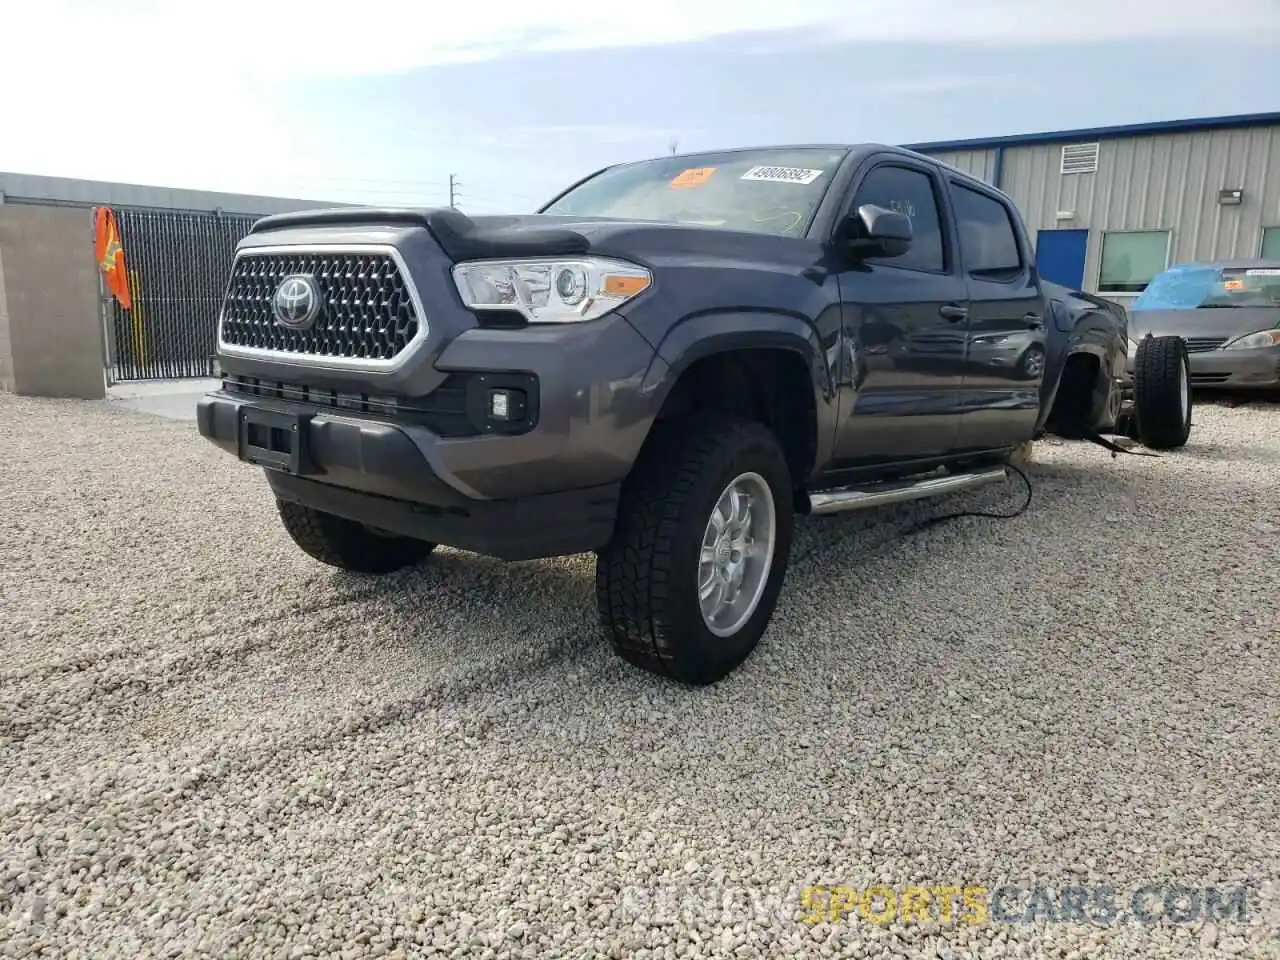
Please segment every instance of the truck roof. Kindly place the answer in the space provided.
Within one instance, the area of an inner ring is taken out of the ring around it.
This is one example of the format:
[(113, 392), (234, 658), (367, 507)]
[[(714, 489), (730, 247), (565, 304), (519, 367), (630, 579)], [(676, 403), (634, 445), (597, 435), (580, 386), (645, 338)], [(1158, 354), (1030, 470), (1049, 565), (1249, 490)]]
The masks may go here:
[(928, 163), (945, 171), (954, 178), (996, 193), (1012, 201), (1006, 192), (974, 174), (942, 161), (934, 156), (916, 151), (906, 147), (877, 142), (862, 142), (858, 143), (771, 143), (680, 153), (664, 157), (652, 157), (635, 161), (624, 161), (611, 166), (627, 166), (633, 163), (642, 163), (671, 158), (692, 160), (710, 155), (718, 155), (770, 150), (816, 150), (843, 151), (846, 155), (855, 154), (886, 153), (899, 155)]

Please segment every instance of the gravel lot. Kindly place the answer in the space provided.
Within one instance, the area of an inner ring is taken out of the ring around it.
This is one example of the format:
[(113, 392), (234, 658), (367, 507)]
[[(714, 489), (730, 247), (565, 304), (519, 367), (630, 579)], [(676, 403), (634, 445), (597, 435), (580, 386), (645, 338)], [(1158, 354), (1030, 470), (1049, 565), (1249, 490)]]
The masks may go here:
[[(0, 956), (874, 957), (1280, 956), (1280, 799), (1277, 496), (1280, 492), (1280, 406), (1199, 407), (1191, 446), (1163, 459), (1111, 456), (1093, 445), (1037, 444), (1032, 507), (1014, 521), (966, 519), (901, 538), (903, 524), (941, 509), (1017, 506), (1022, 487), (992, 488), (934, 504), (805, 523), (774, 625), (753, 660), (721, 686), (693, 692), (667, 684), (616, 661), (596, 635), (587, 558), (509, 566), (446, 550), (422, 568), (379, 581), (344, 575), (307, 560), (282, 533), (261, 475), (209, 446), (186, 424), (96, 404), (0, 397)], [(1250, 886), (1247, 923), (874, 922), (857, 914), (811, 926), (790, 897), (808, 884), (874, 885), (1113, 885), (1122, 914), (1144, 884)]]

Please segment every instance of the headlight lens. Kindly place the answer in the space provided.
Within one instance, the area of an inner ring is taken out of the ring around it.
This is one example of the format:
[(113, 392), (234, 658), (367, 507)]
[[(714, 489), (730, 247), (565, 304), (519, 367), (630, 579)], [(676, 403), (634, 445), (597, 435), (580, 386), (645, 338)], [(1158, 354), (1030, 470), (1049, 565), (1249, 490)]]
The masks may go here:
[(622, 261), (599, 258), (537, 259), (468, 262), (454, 266), (452, 274), (463, 303), (471, 310), (504, 310), (520, 312), (530, 323), (571, 323), (597, 319), (648, 289), (652, 283), (652, 274), (643, 267)]
[(1226, 344), (1223, 349), (1254, 349), (1280, 345), (1280, 330), (1259, 331), (1258, 332), (1241, 337)]

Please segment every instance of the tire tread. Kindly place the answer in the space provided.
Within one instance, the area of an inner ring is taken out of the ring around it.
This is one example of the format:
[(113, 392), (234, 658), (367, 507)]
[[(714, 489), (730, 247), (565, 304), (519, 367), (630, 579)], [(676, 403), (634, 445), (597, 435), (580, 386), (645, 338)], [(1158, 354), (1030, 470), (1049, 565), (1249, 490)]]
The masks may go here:
[(1134, 365), (1134, 403), (1138, 440), (1152, 449), (1169, 449), (1183, 446), (1188, 438), (1190, 425), (1182, 418), (1180, 378), (1183, 366), (1188, 363), (1185, 343), (1181, 338), (1171, 336), (1145, 339), (1140, 342)]
[[(599, 622), (619, 656), (636, 666), (687, 683), (709, 682), (678, 650), (678, 626), (674, 621), (674, 569), (682, 526), (687, 522), (687, 510), (700, 478), (715, 470), (734, 452), (755, 441), (777, 444), (771, 432), (761, 424), (711, 415), (675, 423), (661, 423), (625, 485), (613, 542), (598, 555), (596, 585)], [(785, 568), (786, 557), (775, 554), (772, 564), (780, 574)], [(776, 501), (791, 491), (774, 491)]]

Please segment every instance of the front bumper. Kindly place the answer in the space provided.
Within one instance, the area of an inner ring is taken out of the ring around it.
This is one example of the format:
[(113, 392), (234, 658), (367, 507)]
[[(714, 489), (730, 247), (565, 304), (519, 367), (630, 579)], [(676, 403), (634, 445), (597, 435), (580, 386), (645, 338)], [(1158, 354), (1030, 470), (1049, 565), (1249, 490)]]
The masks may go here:
[[(1259, 388), (1280, 388), (1280, 346), (1255, 349), (1221, 350), (1188, 353), (1191, 383), (1194, 388), (1221, 388), (1236, 389)], [(1132, 379), (1135, 358), (1130, 355), (1126, 364), (1126, 374)]]
[[(239, 459), (263, 467), (275, 495), (388, 531), (507, 560), (524, 560), (586, 552), (603, 547), (611, 537), (621, 483), (639, 452), (654, 417), (656, 398), (640, 389), (656, 352), (621, 315), (614, 315), (578, 329), (469, 330), (445, 345), (432, 364), (434, 387), (422, 396), (374, 394), (376, 385), (345, 380), (340, 394), (320, 372), (303, 368), (288, 370), (289, 382), (273, 367), (256, 372), (242, 361), (224, 379), (223, 389), (202, 397), (196, 409), (200, 434)], [(491, 387), (521, 386), (523, 421), (501, 425), (487, 422), (484, 403)], [(451, 403), (433, 402), (449, 389), (456, 394)]]
[(391, 532), (513, 561), (588, 552), (606, 544), (611, 536), (620, 486), (618, 482), (507, 499), (479, 500), (465, 496), (433, 469), (429, 452), (434, 438), (421, 429), (355, 416), (319, 411), (305, 404), (263, 400), (250, 401), (221, 391), (203, 396), (197, 404), (197, 425), (202, 436), (247, 462), (262, 466), (275, 496)]

